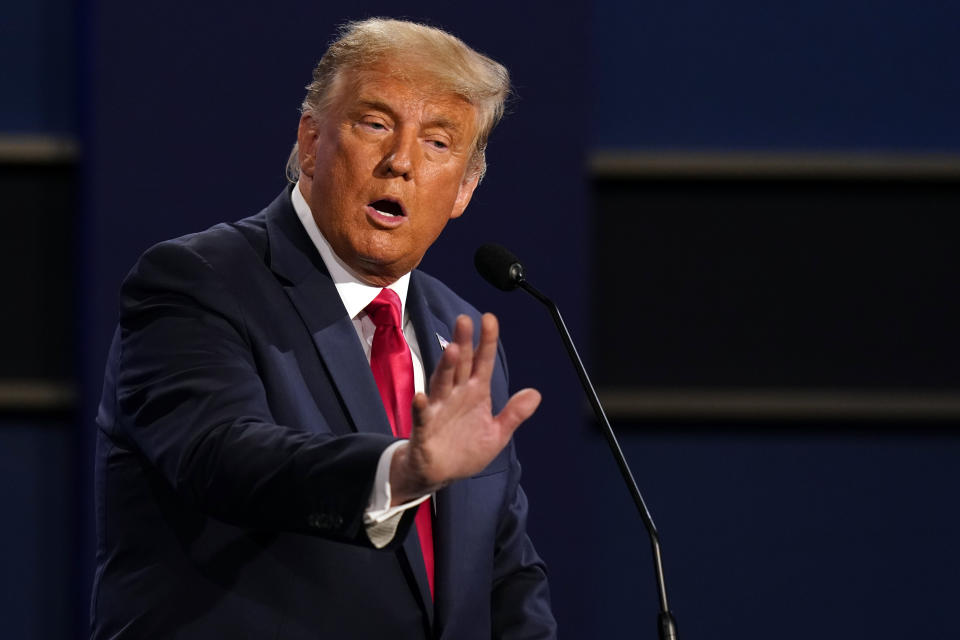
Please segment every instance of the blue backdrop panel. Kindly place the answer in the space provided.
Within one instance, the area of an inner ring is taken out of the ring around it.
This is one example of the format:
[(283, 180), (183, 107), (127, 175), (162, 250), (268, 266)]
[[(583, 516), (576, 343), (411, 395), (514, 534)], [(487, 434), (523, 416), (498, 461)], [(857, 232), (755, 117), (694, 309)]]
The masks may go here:
[(635, 2), (608, 0), (594, 4), (593, 41), (595, 60), (592, 146), (606, 148), (672, 148), (819, 149), (844, 148), (925, 151), (960, 151), (960, 131), (955, 118), (960, 109), (960, 4), (938, 0), (897, 1), (817, 0), (787, 3), (740, 0), (719, 3), (694, 0)]
[(77, 125), (76, 100), (77, 87), (76, 24), (76, 4), (70, 0), (45, 0), (41, 2), (12, 2), (4, 3), (0, 29), (0, 76), (3, 80), (0, 90), (0, 134), (69, 134), (75, 132)]
[[(960, 526), (955, 507), (960, 439), (955, 435), (930, 433), (920, 424), (903, 424), (899, 430), (914, 435), (844, 433), (842, 425), (808, 425), (789, 431), (700, 430), (633, 434), (625, 441), (625, 455), (638, 462), (637, 480), (648, 489), (649, 503), (662, 534), (673, 606), (684, 638), (775, 638), (783, 640), (818, 638), (894, 639), (908, 637), (952, 638), (956, 633), (956, 603), (959, 597), (960, 553), (956, 547)], [(632, 575), (631, 568), (644, 564), (646, 549), (640, 549), (636, 559), (624, 558), (621, 543), (597, 546), (598, 560), (609, 567), (608, 589), (603, 592), (610, 615), (625, 621), (624, 611), (632, 611), (641, 624), (656, 614), (655, 602), (635, 598), (635, 590), (643, 590), (648, 574)], [(621, 518), (616, 526), (623, 536), (642, 536), (623, 499), (608, 504)], [(635, 637), (656, 637), (642, 632)]]
[(75, 434), (69, 421), (46, 417), (7, 417), (0, 419), (0, 502), (3, 508), (3, 524), (0, 529), (0, 592), (3, 596), (0, 606), (2, 637), (11, 639), (56, 640), (70, 637), (73, 628), (75, 564), (72, 532), (76, 531), (70, 478), (75, 474), (73, 453)]

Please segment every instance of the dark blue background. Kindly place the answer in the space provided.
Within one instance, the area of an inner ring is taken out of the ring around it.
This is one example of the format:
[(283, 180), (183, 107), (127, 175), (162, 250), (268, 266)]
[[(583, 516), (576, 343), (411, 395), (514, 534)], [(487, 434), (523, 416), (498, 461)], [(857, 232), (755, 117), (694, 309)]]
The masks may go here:
[[(268, 5), (212, 1), (185, 3), (53, 0), (19, 16), (26, 27), (3, 29), (15, 73), (4, 94), (4, 131), (75, 132), (82, 142), (82, 201), (77, 214), (80, 419), (75, 431), (23, 417), (0, 424), (5, 513), (2, 617), (12, 638), (83, 637), (92, 560), (91, 473), (92, 421), (121, 278), (139, 254), (153, 242), (254, 213), (284, 187), (283, 164), (293, 141), (304, 84), (339, 21), (379, 14), (410, 17), (446, 27), (510, 67), (519, 96), (490, 143), (489, 174), (464, 218), (451, 224), (423, 265), (477, 303), (501, 316), (514, 387), (535, 385), (546, 395), (543, 408), (519, 436), (534, 539), (551, 567), (556, 612), (566, 638), (655, 637), (656, 602), (647, 541), (600, 437), (586, 419), (581, 394), (546, 313), (531, 300), (493, 291), (472, 274), (472, 250), (486, 240), (504, 241), (525, 259), (531, 279), (559, 301), (575, 338), (587, 339), (590, 324), (616, 313), (615, 303), (593, 299), (590, 265), (594, 242), (584, 160), (594, 148), (891, 149), (905, 151), (960, 151), (957, 8), (945, 2), (811, 2), (787, 5), (751, 2), (554, 3), (365, 3), (358, 9), (280, 0)], [(953, 432), (904, 423), (874, 431), (871, 425), (815, 424), (785, 428), (760, 424), (690, 425), (677, 429), (622, 424), (624, 446), (662, 533), (671, 599), (683, 637), (948, 637), (957, 626), (952, 611), (960, 595), (955, 486), (960, 443)], [(657, 339), (613, 334), (611, 340)], [(75, 31), (60, 26), (75, 15)]]
[(960, 79), (957, 44), (960, 39), (960, 4), (941, 0), (812, 0), (785, 3), (748, 0), (713, 2), (702, 0), (653, 0), (639, 4), (609, 0), (595, 4), (592, 37), (596, 57), (591, 76), (592, 93), (590, 143), (599, 148), (818, 150), (835, 149), (956, 151), (960, 145), (957, 115), (960, 104)]

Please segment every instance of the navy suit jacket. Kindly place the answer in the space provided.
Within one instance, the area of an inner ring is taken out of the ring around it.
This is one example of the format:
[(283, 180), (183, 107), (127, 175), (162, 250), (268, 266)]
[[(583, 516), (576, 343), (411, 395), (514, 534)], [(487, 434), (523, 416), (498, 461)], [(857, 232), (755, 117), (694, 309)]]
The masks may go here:
[[(519, 485), (520, 470), (512, 442), (482, 473), (441, 490), (435, 498), (435, 603), (431, 601), (411, 509), (403, 518), (393, 543), (385, 550), (372, 549), (362, 522), (380, 453), (394, 440), (375, 382), (355, 331), (323, 263), (292, 208), (288, 189), (259, 215), (157, 245), (145, 253), (123, 283), (119, 326), (110, 352), (99, 415), (96, 467), (97, 566), (91, 610), (93, 638), (467, 639), (556, 637), (544, 567), (526, 534), (527, 501)], [(407, 301), (428, 376), (442, 356), (438, 335), (449, 340), (457, 314), (468, 313), (479, 327), (477, 311), (432, 277), (413, 272)], [(498, 412), (508, 397), (507, 368), (501, 348), (491, 384), (494, 409)]]

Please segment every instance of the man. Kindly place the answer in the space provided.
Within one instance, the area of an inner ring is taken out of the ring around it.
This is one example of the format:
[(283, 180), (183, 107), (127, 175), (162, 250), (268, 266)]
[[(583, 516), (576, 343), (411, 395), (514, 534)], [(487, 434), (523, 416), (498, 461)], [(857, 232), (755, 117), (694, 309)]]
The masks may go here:
[(155, 246), (136, 264), (122, 287), (120, 324), (110, 354), (98, 420), (97, 469), (98, 563), (92, 605), (93, 638), (555, 638), (544, 567), (525, 533), (526, 505), (511, 435), (541, 401), (538, 392), (527, 388), (508, 398), (506, 368), (494, 316), (482, 316), (438, 281), (414, 269), (449, 220), (462, 215), (484, 171), (484, 148), (508, 92), (507, 70), (440, 30), (406, 22), (376, 19), (348, 25), (321, 60), (309, 85), (290, 168), (297, 182), (257, 216)]

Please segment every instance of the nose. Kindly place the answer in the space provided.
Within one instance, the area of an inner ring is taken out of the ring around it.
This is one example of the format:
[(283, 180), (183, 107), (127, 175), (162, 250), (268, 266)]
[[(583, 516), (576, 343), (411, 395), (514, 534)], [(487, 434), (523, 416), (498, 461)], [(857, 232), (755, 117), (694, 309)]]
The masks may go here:
[(415, 131), (398, 128), (391, 139), (380, 165), (380, 172), (383, 177), (400, 177), (406, 180), (412, 179), (417, 160), (418, 146), (417, 136)]

